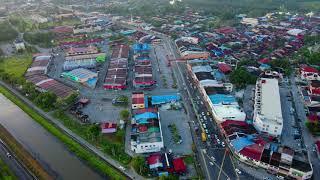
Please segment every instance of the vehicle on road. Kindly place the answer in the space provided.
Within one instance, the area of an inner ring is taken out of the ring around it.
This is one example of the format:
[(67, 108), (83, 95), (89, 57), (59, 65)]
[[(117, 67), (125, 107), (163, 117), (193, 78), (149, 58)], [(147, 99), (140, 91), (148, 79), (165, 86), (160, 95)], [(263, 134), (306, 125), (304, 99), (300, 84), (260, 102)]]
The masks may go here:
[(242, 172), (237, 168), (235, 169), (236, 173), (241, 174)]
[(202, 142), (206, 142), (207, 138), (205, 132), (202, 132), (201, 134), (201, 138)]
[(201, 115), (204, 116), (206, 114), (203, 112), (201, 112)]
[(210, 161), (209, 163), (212, 167), (214, 165), (213, 162)]
[(8, 152), (7, 151), (6, 155), (9, 159), (10, 158), (13, 156)]
[(123, 171), (127, 170), (122, 166), (117, 167)]
[(211, 156), (211, 158), (210, 156), (211, 160), (215, 162), (216, 161), (215, 157)]
[(225, 143), (223, 142), (221, 142), (222, 147), (225, 147)]

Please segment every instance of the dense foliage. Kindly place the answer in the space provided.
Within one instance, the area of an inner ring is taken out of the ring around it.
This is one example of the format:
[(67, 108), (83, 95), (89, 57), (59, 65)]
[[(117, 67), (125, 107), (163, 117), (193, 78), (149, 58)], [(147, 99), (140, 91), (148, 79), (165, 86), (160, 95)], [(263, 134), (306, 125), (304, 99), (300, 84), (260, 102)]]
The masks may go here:
[(40, 47), (44, 47), (46, 48), (54, 46), (52, 42), (54, 38), (54, 34), (50, 32), (39, 32), (37, 33), (25, 33), (24, 36), (24, 40), (30, 43), (31, 44), (35, 45), (39, 45)]
[(7, 41), (13, 41), (18, 35), (18, 33), (10, 26), (8, 22), (4, 21), (6, 22), (0, 22), (0, 42)]
[(257, 77), (249, 73), (245, 68), (241, 67), (233, 71), (230, 75), (230, 79), (231, 83), (235, 84), (237, 88), (244, 88), (246, 85), (251, 84), (255, 84), (257, 79)]

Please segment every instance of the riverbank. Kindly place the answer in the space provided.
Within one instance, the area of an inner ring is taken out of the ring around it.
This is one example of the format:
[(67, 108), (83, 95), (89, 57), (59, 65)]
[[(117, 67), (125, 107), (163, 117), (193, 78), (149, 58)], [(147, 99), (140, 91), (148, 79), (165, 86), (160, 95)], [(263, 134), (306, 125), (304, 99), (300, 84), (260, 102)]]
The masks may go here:
[[(8, 145), (10, 149), (17, 157), (26, 167), (29, 170), (39, 179), (47, 180), (54, 179), (41, 165), (38, 161), (35, 160), (29, 152), (25, 150), (23, 146), (18, 142), (15, 139), (0, 123), (0, 138)], [(0, 91), (1, 93), (1, 89)]]
[(126, 177), (118, 171), (113, 168), (113, 167), (90, 152), (78, 143), (65, 134), (58, 128), (52, 124), (50, 123), (44, 118), (13, 94), (7, 89), (2, 86), (0, 86), (0, 92), (19, 107), (26, 113), (35, 121), (41, 125), (43, 127), (49, 132), (63, 142), (71, 152), (72, 152), (78, 157), (83, 160), (92, 167), (94, 168), (104, 175), (113, 179), (126, 179)]

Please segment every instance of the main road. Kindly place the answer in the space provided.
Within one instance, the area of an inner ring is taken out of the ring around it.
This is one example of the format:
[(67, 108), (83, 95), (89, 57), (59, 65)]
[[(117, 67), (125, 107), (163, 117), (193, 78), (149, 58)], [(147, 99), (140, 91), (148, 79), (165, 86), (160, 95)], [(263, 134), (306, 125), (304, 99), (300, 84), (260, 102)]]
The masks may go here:
[[(222, 138), (218, 129), (212, 119), (207, 113), (208, 111), (203, 99), (195, 85), (188, 74), (188, 72), (185, 63), (173, 61), (172, 65), (172, 69), (177, 79), (180, 92), (184, 100), (189, 119), (189, 124), (192, 132), (192, 136), (196, 147), (196, 153), (197, 159), (202, 167), (201, 169), (205, 178), (210, 180), (221, 179), (252, 179), (252, 177), (244, 172), (239, 176), (235, 171), (236, 167), (231, 156), (228, 151), (228, 149), (217, 144), (213, 143), (212, 138), (208, 139), (206, 143), (202, 143), (199, 132), (195, 132), (195, 128), (200, 126), (201, 123), (200, 120), (203, 116), (207, 119), (206, 123), (208, 131), (212, 136), (217, 135), (222, 141)], [(151, 31), (145, 31), (141, 29), (128, 24), (116, 22), (120, 25), (130, 29), (134, 29), (145, 33), (157, 36), (162, 39), (162, 43), (167, 47), (171, 59), (178, 59), (179, 57), (175, 46), (171, 39), (166, 35), (157, 32)], [(201, 116), (201, 112), (205, 112), (205, 115), (202, 115)]]
[(25, 168), (23, 164), (21, 163), (20, 162), (10, 150), (4, 142), (0, 139), (0, 159), (4, 161), (5, 163), (14, 174), (21, 180), (27, 180), (36, 179), (30, 171), (29, 173), (29, 170)]

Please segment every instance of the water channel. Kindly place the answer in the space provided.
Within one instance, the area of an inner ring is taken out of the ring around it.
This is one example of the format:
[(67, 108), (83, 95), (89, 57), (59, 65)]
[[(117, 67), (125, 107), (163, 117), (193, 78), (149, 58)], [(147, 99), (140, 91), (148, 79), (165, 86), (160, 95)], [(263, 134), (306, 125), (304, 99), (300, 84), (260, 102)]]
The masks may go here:
[(89, 180), (103, 179), (102, 177), (74, 155), (68, 151), (64, 145), (55, 137), (48, 132), (41, 126), (32, 119), (24, 112), (17, 106), (0, 93), (0, 122), (15, 138), (18, 141), (33, 155), (43, 164), (55, 174), (57, 179), (76, 180)]

